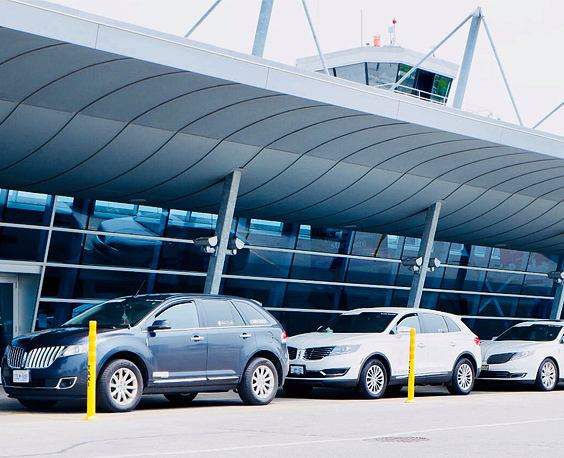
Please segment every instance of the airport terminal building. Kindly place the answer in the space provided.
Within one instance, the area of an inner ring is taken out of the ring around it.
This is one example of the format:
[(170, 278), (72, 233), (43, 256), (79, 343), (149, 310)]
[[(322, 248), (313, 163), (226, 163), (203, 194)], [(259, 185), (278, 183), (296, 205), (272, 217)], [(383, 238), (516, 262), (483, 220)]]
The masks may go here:
[(204, 292), (213, 281), (219, 293), (257, 299), (283, 323), (290, 335), (314, 329), (340, 311), (371, 306), (417, 306), (457, 313), (484, 340), (526, 319), (560, 318), (562, 310), (561, 284), (554, 280), (563, 269), (564, 239), (564, 138), (472, 114), (445, 105), (457, 68), (437, 61), (413, 74), (398, 93), (375, 87), (398, 81), (417, 59), (400, 49), (388, 50), (384, 61), (373, 48), (333, 57), (332, 76), (323, 75), (305, 58), (297, 69), (38, 1), (0, 0), (0, 240), (0, 322), (5, 342), (16, 335), (61, 324), (84, 305), (139, 292)]

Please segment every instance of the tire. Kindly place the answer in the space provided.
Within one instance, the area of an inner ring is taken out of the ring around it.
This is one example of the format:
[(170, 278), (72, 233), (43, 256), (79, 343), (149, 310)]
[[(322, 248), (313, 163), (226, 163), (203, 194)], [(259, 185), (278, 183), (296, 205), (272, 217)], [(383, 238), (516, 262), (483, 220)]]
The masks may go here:
[(382, 397), (387, 387), (388, 377), (387, 372), (383, 364), (378, 360), (372, 359), (366, 363), (361, 372), (358, 384), (355, 389), (355, 390), (360, 397), (367, 399), (377, 399)]
[(102, 372), (98, 380), (97, 389), (97, 403), (99, 410), (107, 412), (127, 412), (132, 410), (139, 404), (143, 389), (143, 380), (140, 372), (135, 364), (127, 360), (121, 359), (110, 361)]
[(31, 410), (43, 411), (49, 409), (54, 406), (58, 402), (55, 400), (44, 400), (26, 399), (18, 398), (19, 403), (23, 406)]
[(278, 374), (276, 369), (272, 362), (265, 358), (254, 358), (249, 363), (243, 374), (241, 381), (237, 388), (238, 393), (242, 401), (249, 405), (265, 405), (270, 403), (276, 395), (278, 387)]
[(193, 399), (197, 396), (198, 393), (181, 393), (179, 394), (166, 394), (164, 395), (166, 399), (176, 406), (180, 406), (180, 407), (189, 405)]
[(467, 395), (472, 391), (475, 381), (475, 372), (474, 367), (470, 361), (466, 358), (460, 358), (454, 368), (451, 383), (447, 385), (447, 388), (450, 393), (456, 395)]
[(551, 391), (555, 388), (558, 383), (559, 374), (558, 373), (558, 369), (555, 362), (551, 358), (547, 358), (542, 361), (538, 371), (535, 383), (535, 389), (543, 391)]
[(304, 385), (299, 384), (285, 383), (283, 387), (284, 391), (288, 397), (299, 398), (303, 398), (308, 397), (311, 392), (312, 392), (313, 388), (312, 386)]

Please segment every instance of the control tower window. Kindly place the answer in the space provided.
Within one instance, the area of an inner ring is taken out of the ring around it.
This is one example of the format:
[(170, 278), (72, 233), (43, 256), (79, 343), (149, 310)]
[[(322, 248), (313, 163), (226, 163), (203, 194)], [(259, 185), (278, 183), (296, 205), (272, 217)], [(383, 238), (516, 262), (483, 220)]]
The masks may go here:
[(441, 75), (435, 74), (432, 93), (433, 95), (431, 99), (438, 102), (445, 103), (448, 96), (452, 81), (452, 79)]
[(352, 81), (363, 84), (366, 84), (366, 78), (365, 63), (357, 63), (359, 64), (354, 64), (335, 68), (336, 74), (337, 77)]
[[(418, 95), (416, 91), (409, 89), (410, 88), (415, 88), (417, 69), (405, 80), (397, 88), (398, 91), (403, 92), (410, 93), (408, 94)], [(413, 67), (403, 64), (399, 64), (399, 70), (397, 80), (398, 81)]]
[(397, 81), (398, 67), (398, 63), (367, 63), (368, 83), (369, 86), (380, 86), (384, 85), (384, 88), (392, 84)]

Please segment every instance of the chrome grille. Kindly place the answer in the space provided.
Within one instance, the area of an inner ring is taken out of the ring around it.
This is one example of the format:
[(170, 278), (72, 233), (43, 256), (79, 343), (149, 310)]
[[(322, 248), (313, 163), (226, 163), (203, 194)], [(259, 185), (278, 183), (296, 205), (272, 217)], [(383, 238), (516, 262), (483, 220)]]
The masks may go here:
[(506, 363), (516, 354), (513, 352), (510, 353), (496, 354), (490, 356), (487, 360), (487, 364), (501, 364)]
[(309, 360), (319, 360), (329, 355), (334, 348), (334, 345), (329, 347), (321, 347), (307, 348), (304, 353), (304, 359)]
[(297, 348), (293, 347), (288, 347), (289, 359), (292, 360), (296, 359), (297, 353)]
[(27, 356), (27, 359), (25, 363), (25, 368), (30, 369), (46, 368), (50, 366), (55, 360), (64, 350), (67, 347), (63, 346), (56, 346), (52, 347), (44, 347), (32, 349)]
[(7, 356), (7, 363), (10, 368), (22, 368), (25, 361), (26, 354), (23, 348), (19, 347), (12, 346), (9, 350)]

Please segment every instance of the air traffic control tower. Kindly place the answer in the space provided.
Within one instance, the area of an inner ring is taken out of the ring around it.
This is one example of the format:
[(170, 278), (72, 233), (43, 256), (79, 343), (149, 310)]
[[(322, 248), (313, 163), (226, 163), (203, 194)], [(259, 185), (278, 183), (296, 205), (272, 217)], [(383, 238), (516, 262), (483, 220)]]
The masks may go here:
[[(398, 82), (423, 58), (424, 54), (413, 51), (394, 44), (386, 46), (366, 46), (325, 54), (325, 59), (330, 75), (363, 84), (384, 89), (389, 89)], [(431, 56), (395, 88), (395, 92), (401, 92), (419, 98), (446, 105), (453, 80), (458, 74), (459, 65)], [(319, 56), (301, 58), (297, 60), (297, 67), (318, 72), (324, 72), (322, 62)]]

